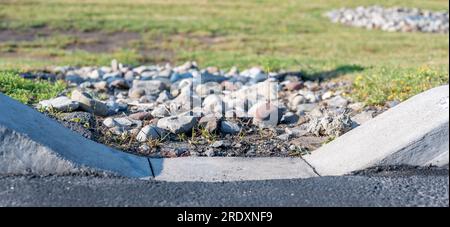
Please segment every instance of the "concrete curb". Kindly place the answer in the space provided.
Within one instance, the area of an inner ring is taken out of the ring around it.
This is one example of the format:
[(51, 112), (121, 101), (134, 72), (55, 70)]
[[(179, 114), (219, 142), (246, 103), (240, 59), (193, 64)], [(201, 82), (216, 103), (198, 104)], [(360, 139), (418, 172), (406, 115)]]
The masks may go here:
[(65, 174), (86, 171), (105, 171), (115, 173), (123, 176), (140, 178), (152, 176), (149, 164), (147, 158), (137, 156), (125, 153), (87, 139), (81, 136), (35, 110), (12, 99), (0, 93), (0, 174), (22, 174), (31, 173), (40, 175), (55, 174)]
[(401, 165), (424, 166), (430, 165), (443, 166), (449, 163), (449, 86), (438, 87), (417, 95), (400, 104), (338, 138), (315, 151), (310, 155), (304, 156), (305, 160), (321, 175), (341, 175), (378, 165)]

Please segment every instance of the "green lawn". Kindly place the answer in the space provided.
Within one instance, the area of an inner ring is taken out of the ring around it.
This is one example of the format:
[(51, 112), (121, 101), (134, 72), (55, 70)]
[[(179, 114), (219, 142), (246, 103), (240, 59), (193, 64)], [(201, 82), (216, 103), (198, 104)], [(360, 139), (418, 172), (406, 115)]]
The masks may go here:
[[(112, 57), (129, 64), (171, 62), (175, 64), (194, 59), (202, 66), (214, 65), (225, 69), (235, 65), (241, 68), (256, 65), (270, 65), (272, 69), (302, 70), (310, 75), (340, 75), (346, 78), (363, 77), (355, 88), (355, 96), (367, 102), (380, 104), (389, 99), (404, 99), (426, 88), (448, 82), (449, 34), (393, 33), (361, 29), (330, 23), (323, 13), (334, 8), (377, 4), (387, 6), (399, 6), (416, 7), (434, 10), (449, 10), (448, 0), (359, 0), (317, 0), (313, 1), (289, 0), (250, 0), (244, 1), (226, 0), (129, 0), (0, 0), (0, 30), (13, 30), (17, 33), (29, 34), (30, 29), (35, 33), (48, 34), (38, 38), (17, 40), (0, 40), (0, 69), (28, 70), (54, 65), (94, 65), (109, 64)], [(394, 87), (388, 82), (396, 78), (409, 79), (408, 83)], [(429, 81), (422, 80), (423, 68), (432, 71)], [(103, 52), (80, 47), (97, 46), (109, 46)], [(124, 38), (109, 38), (119, 32), (129, 35)], [(390, 91), (393, 95), (379, 95), (380, 91)]]

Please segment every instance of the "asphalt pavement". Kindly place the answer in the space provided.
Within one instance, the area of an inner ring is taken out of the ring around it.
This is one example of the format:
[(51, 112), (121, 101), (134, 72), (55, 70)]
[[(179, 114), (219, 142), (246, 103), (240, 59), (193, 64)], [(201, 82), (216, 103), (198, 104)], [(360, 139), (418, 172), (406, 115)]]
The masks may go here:
[(164, 182), (149, 180), (141, 180), (97, 175), (93, 176), (48, 176), (44, 177), (30, 176), (0, 176), (0, 206), (445, 206), (449, 207), (449, 182), (448, 169), (429, 170), (375, 169), (363, 171), (350, 176), (328, 177), (319, 177), (304, 179), (282, 180), (249, 181), (214, 183), (190, 182)]

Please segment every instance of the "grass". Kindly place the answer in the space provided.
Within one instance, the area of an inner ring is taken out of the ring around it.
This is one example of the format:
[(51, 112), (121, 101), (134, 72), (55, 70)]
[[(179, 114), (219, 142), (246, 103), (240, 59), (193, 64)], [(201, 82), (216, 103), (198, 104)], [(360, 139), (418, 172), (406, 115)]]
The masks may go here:
[(389, 68), (383, 68), (375, 70), (372, 74), (364, 75), (358, 75), (353, 82), (353, 96), (359, 100), (363, 100), (370, 105), (381, 105), (388, 101), (403, 101), (414, 95), (443, 84), (448, 84), (449, 80), (448, 73), (443, 73), (438, 70), (433, 70), (426, 66), (423, 66), (417, 69), (401, 70)]
[(46, 81), (34, 81), (26, 79), (19, 77), (17, 72), (9, 71), (4, 72), (0, 72), (0, 92), (5, 94), (26, 104), (33, 104), (38, 102), (42, 100), (49, 99), (56, 96), (65, 89), (66, 85), (64, 82), (58, 81), (54, 83)]
[[(33, 34), (46, 33), (52, 35), (20, 40), (0, 41), (0, 68), (18, 70), (38, 69), (52, 65), (107, 65), (113, 57), (124, 63), (132, 64), (169, 62), (179, 64), (187, 60), (195, 60), (202, 66), (216, 66), (226, 69), (236, 66), (241, 68), (259, 65), (272, 70), (300, 70), (313, 77), (321, 75), (338, 76), (353, 79), (358, 75), (368, 78), (360, 80), (355, 97), (367, 102), (380, 103), (388, 100), (388, 96), (379, 95), (380, 90), (387, 89), (397, 98), (402, 98), (419, 91), (425, 86), (445, 83), (441, 75), (448, 75), (449, 47), (449, 34), (396, 33), (348, 27), (331, 23), (322, 14), (332, 9), (365, 5), (372, 5), (417, 7), (433, 10), (448, 10), (449, 2), (445, 0), (321, 0), (314, 1), (286, 0), (250, 0), (246, 1), (230, 0), (134, 0), (125, 2), (120, 0), (1, 0), (0, 5), (0, 29), (12, 30), (26, 34), (31, 30)], [(390, 90), (386, 84), (375, 84), (389, 81), (397, 76), (401, 78), (415, 80), (409, 84), (418, 87), (402, 95), (395, 89)], [(437, 73), (431, 75), (433, 82), (421, 82), (422, 76), (414, 73), (420, 71), (423, 66)], [(111, 40), (106, 34), (120, 33), (136, 34), (140, 38)], [(82, 48), (105, 45), (104, 41), (115, 47), (106, 51), (89, 51)], [(83, 34), (91, 34), (92, 39), (83, 38)]]

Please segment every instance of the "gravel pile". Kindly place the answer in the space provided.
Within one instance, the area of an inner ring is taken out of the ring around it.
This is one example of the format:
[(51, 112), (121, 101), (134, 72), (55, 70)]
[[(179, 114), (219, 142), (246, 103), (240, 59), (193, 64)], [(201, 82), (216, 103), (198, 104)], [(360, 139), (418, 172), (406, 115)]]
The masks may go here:
[(65, 80), (68, 84), (68, 89), (53, 99), (41, 101), (36, 108), (59, 121), (67, 127), (90, 139), (130, 152), (153, 157), (208, 156), (285, 156), (300, 155), (318, 148), (324, 143), (345, 133), (383, 111), (388, 107), (370, 107), (349, 99), (349, 82), (328, 80), (323, 82), (303, 80), (300, 73), (278, 72), (266, 72), (260, 68), (254, 67), (240, 72), (236, 67), (226, 72), (214, 67), (200, 69), (195, 62), (187, 62), (181, 66), (173, 67), (169, 65), (145, 65), (134, 67), (123, 65), (113, 60), (110, 66), (96, 67), (57, 67), (45, 72), (26, 73), (21, 76), (31, 79)]
[(340, 23), (351, 26), (367, 28), (368, 29), (379, 29), (392, 32), (416, 32), (439, 33), (449, 33), (449, 12), (436, 12), (414, 8), (404, 8), (400, 7), (388, 8), (384, 8), (380, 6), (374, 6), (362, 7), (362, 6), (354, 9), (344, 8), (331, 11), (326, 14), (334, 23)]

